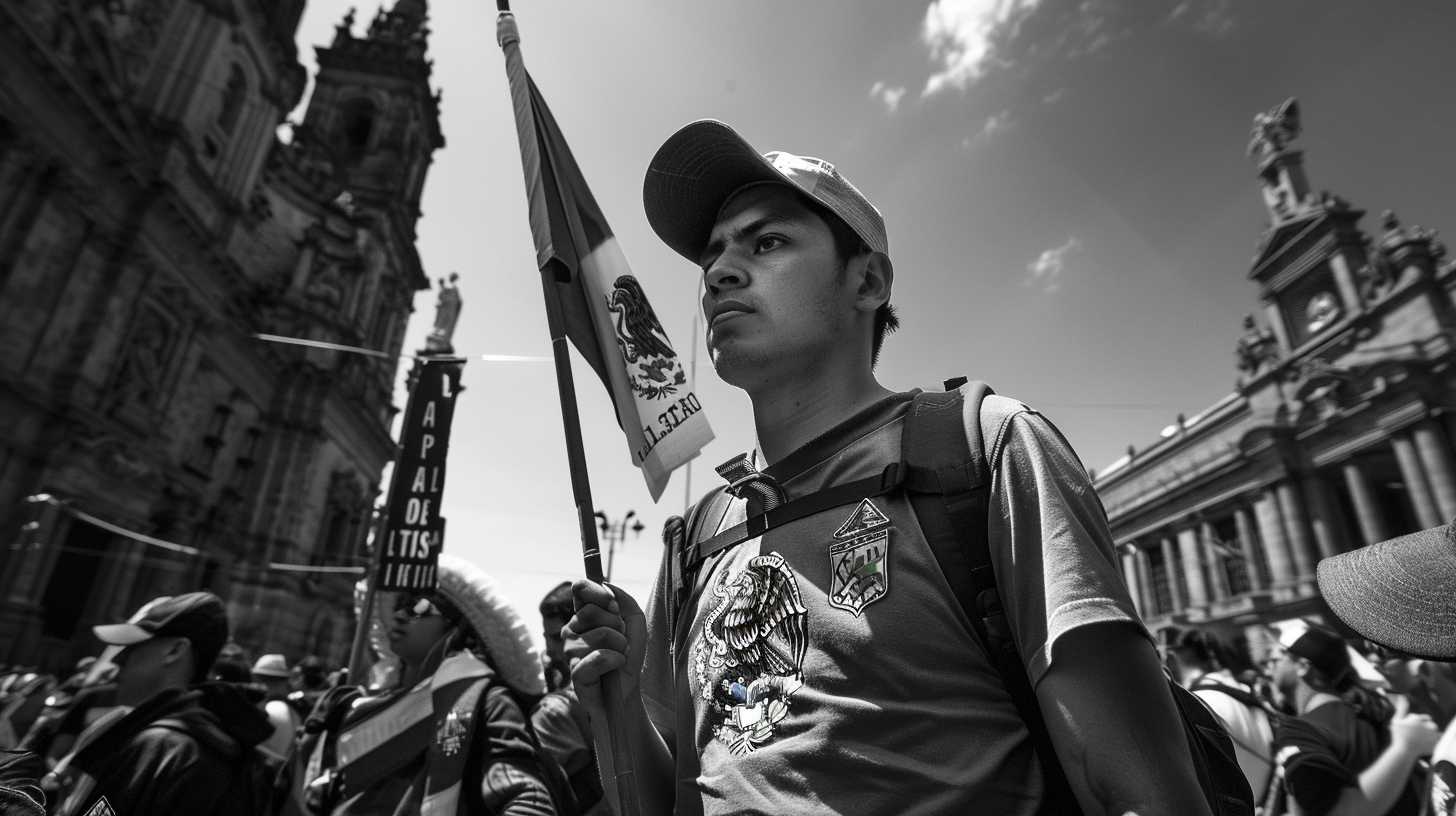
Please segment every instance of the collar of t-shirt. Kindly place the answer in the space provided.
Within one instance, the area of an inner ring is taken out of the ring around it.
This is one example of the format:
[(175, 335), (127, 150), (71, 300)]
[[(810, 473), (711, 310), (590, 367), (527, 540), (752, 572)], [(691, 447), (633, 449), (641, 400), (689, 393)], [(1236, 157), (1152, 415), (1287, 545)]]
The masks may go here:
[[(768, 465), (761, 470), (781, 485), (785, 485), (857, 440), (902, 416), (908, 404), (919, 390), (891, 394), (869, 405), (832, 427), (775, 463)], [(755, 463), (764, 461), (761, 451), (756, 450), (751, 454)]]

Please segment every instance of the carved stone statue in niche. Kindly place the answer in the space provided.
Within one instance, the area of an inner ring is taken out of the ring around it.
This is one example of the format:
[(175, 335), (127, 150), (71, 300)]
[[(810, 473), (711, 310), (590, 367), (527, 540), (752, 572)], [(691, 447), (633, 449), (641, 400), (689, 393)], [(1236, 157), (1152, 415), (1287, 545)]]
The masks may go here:
[(137, 326), (126, 344), (126, 353), (116, 380), (111, 403), (112, 410), (139, 411), (144, 413), (155, 407), (162, 390), (172, 332), (153, 306), (144, 310), (139, 317)]
[(1237, 342), (1236, 349), (1237, 366), (1240, 371), (1250, 375), (1256, 374), (1263, 365), (1273, 361), (1278, 357), (1277, 340), (1269, 329), (1258, 326), (1253, 315), (1246, 315), (1243, 322), (1244, 333)]
[(337, 308), (342, 304), (344, 297), (344, 284), (339, 263), (322, 259), (316, 263), (309, 282), (305, 290), (305, 296), (310, 300), (316, 301), (333, 308)]
[(448, 278), (439, 279), (440, 288), (438, 293), (434, 326), (426, 339), (426, 349), (432, 352), (449, 352), (453, 350), (452, 342), (453, 336), (463, 303), (458, 288), (458, 273), (451, 273)]

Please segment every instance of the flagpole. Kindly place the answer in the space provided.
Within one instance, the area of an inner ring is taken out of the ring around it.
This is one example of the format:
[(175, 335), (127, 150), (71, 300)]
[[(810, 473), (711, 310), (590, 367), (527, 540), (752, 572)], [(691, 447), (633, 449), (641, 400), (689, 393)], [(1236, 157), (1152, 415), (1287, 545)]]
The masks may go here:
[[(542, 266), (540, 270), (559, 396), (571, 483), (583, 553), (584, 570), (587, 579), (600, 584), (605, 582), (581, 430), (564, 320), (555, 287), (571, 281), (571, 272), (555, 261)], [(609, 800), (617, 816), (639, 816), (640, 812), (632, 747), (624, 727), (625, 707), (621, 692), (621, 676), (615, 670), (603, 676), (600, 684), (603, 697), (605, 720), (603, 725), (609, 736), (609, 757), (604, 757), (610, 769), (615, 788), (615, 801)], [(509, 0), (496, 0), (500, 14), (510, 14)]]

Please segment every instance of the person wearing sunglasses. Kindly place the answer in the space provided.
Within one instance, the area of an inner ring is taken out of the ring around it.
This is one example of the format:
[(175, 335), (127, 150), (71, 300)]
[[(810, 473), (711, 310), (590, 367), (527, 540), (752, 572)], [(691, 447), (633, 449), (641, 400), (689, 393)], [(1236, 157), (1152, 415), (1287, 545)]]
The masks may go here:
[(453, 816), (457, 814), (499, 814), (513, 816), (548, 816), (557, 812), (551, 784), (525, 713), (544, 690), (540, 659), (525, 625), (484, 573), (465, 561), (441, 555), (436, 591), (380, 595), (373, 625), (373, 648), (393, 671), (372, 674), (396, 678), (391, 686), (367, 697), (356, 686), (329, 691), (312, 716), (291, 762), (287, 800), (278, 812), (290, 816), (325, 813), (334, 816)]

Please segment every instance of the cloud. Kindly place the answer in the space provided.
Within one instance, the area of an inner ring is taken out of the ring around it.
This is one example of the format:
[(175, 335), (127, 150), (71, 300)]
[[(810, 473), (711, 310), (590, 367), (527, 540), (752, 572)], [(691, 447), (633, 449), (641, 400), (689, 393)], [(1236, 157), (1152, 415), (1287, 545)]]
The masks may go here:
[(969, 136), (962, 140), (962, 147), (970, 148), (978, 144), (989, 140), (996, 135), (1010, 129), (1015, 124), (1009, 110), (1003, 110), (987, 118), (980, 129), (973, 136)]
[(882, 81), (876, 81), (870, 90), (868, 95), (884, 104), (888, 112), (893, 113), (897, 110), (899, 104), (907, 89), (902, 86), (890, 86)]
[(1199, 33), (1215, 38), (1222, 38), (1232, 32), (1235, 26), (1230, 0), (1182, 0), (1167, 17), (1169, 22), (1186, 24)]
[(1057, 88), (1057, 89), (1045, 95), (1042, 99), (1043, 104), (1049, 106), (1055, 105), (1067, 97), (1068, 93), (1067, 88)]
[(948, 89), (964, 90), (983, 76), (992, 59), (995, 40), (1009, 29), (1014, 28), (1016, 21), (1038, 5), (1042, 0), (932, 0), (922, 24), (921, 40), (929, 49), (931, 60), (938, 68), (929, 78), (922, 92), (924, 98)]
[(1027, 265), (1027, 276), (1023, 281), (1023, 285), (1036, 287), (1049, 294), (1059, 290), (1062, 276), (1069, 255), (1081, 249), (1080, 241), (1073, 235), (1061, 246), (1044, 250), (1036, 259)]

